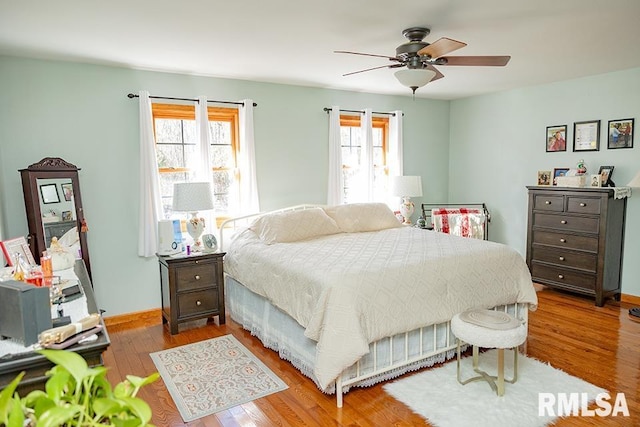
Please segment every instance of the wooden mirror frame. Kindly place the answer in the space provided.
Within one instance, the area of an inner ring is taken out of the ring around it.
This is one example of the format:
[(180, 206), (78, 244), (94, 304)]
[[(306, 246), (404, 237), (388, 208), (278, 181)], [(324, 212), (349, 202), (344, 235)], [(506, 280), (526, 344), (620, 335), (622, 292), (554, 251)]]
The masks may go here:
[(42, 209), (40, 204), (38, 179), (70, 179), (71, 181), (76, 214), (76, 220), (82, 258), (89, 276), (91, 279), (91, 273), (89, 253), (86, 237), (86, 226), (82, 229), (85, 221), (79, 184), (78, 167), (60, 158), (47, 157), (25, 169), (18, 170), (21, 174), (25, 206), (29, 232), (27, 239), (35, 260), (39, 260), (43, 251), (47, 250), (44, 227), (42, 219)]

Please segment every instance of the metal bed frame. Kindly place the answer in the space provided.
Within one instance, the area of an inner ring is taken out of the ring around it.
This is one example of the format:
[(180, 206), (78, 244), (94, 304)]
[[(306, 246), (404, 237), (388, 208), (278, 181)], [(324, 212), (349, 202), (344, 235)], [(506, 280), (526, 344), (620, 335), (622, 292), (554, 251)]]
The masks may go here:
[(424, 203), (421, 205), (422, 217), (426, 222), (426, 228), (433, 229), (433, 225), (431, 217), (432, 209), (445, 208), (466, 208), (481, 209), (485, 216), (484, 227), (484, 234), (483, 239), (488, 240), (488, 224), (491, 220), (491, 215), (487, 208), (485, 203)]

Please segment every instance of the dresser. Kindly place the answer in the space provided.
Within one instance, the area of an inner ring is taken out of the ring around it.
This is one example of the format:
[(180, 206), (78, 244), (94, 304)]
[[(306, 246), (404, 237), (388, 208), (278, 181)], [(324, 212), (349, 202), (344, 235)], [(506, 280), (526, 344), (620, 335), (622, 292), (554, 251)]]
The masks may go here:
[(168, 323), (171, 334), (178, 334), (178, 324), (188, 321), (218, 316), (220, 325), (225, 323), (224, 289), (223, 280), (223, 259), (224, 253), (199, 253), (190, 255), (168, 256), (159, 256), (162, 299), (162, 309), (163, 323)]
[(614, 198), (615, 191), (611, 188), (528, 187), (527, 263), (531, 272), (533, 281), (555, 288), (587, 295), (594, 297), (596, 306), (602, 306), (608, 296), (619, 300), (621, 291), (620, 287), (626, 205), (626, 198)]

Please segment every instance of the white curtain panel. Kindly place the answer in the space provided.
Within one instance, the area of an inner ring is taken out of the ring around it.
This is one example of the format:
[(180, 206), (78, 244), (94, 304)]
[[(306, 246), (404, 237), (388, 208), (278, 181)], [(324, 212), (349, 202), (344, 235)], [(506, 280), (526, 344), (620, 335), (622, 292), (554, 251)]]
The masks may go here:
[(240, 172), (239, 198), (238, 209), (239, 214), (249, 214), (259, 212), (259, 199), (256, 168), (255, 153), (254, 127), (253, 114), (253, 100), (249, 99), (244, 99), (239, 111), (239, 124), (240, 130), (238, 164)]
[(397, 110), (392, 112), (392, 114), (389, 119), (389, 159), (388, 157), (389, 176), (403, 176), (403, 111)]
[(199, 144), (198, 149), (199, 156), (197, 156), (198, 164), (194, 165), (195, 173), (195, 180), (201, 182), (212, 182), (212, 177), (209, 151), (211, 142), (210, 139), (207, 97), (205, 96), (200, 96), (195, 106), (196, 112), (196, 133), (198, 144)]
[(158, 171), (153, 128), (153, 119), (151, 105), (148, 91), (139, 91), (140, 164), (139, 197), (140, 202), (139, 211), (139, 230), (138, 255), (142, 257), (151, 257), (156, 255), (158, 245), (157, 223), (162, 217), (162, 209)]
[(362, 138), (360, 178), (361, 186), (358, 197), (359, 201), (369, 202), (373, 201), (374, 196), (373, 191), (374, 167), (373, 166), (373, 142), (372, 119), (372, 109), (365, 109), (361, 119), (361, 134)]
[(344, 178), (342, 170), (342, 153), (340, 131), (340, 110), (338, 106), (332, 106), (329, 112), (329, 160), (327, 204), (330, 206), (339, 205), (344, 202), (343, 197)]

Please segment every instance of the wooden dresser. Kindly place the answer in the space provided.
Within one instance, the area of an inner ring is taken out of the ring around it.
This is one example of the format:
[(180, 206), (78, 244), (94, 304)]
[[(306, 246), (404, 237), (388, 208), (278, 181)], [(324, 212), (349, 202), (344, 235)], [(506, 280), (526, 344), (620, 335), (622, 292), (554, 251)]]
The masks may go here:
[(534, 282), (565, 290), (593, 296), (597, 306), (602, 306), (608, 296), (620, 300), (621, 287), (620, 285), (626, 209), (626, 198), (614, 199), (614, 189), (608, 188), (527, 187), (529, 198), (527, 240), (527, 262)]
[(171, 334), (178, 334), (178, 324), (192, 320), (217, 316), (219, 316), (219, 325), (225, 324), (224, 288), (223, 279), (223, 259), (224, 253), (201, 253), (197, 254), (171, 257), (159, 256), (162, 296), (162, 308), (163, 324), (168, 322)]

